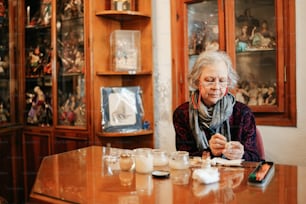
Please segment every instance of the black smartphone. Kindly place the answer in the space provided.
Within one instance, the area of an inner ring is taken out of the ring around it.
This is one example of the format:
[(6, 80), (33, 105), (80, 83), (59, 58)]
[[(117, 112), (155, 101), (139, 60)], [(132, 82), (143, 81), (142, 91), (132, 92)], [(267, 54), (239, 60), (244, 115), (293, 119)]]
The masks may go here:
[(263, 161), (257, 165), (257, 167), (249, 174), (248, 181), (248, 182), (250, 185), (262, 187), (266, 186), (271, 180), (274, 175), (275, 169), (274, 164), (273, 162)]

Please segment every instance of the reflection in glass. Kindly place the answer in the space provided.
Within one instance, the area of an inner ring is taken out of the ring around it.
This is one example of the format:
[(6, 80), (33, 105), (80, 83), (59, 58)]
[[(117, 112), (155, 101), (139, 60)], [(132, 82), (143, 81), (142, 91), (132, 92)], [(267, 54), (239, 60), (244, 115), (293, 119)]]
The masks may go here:
[(151, 195), (153, 190), (153, 180), (151, 174), (149, 174), (135, 173), (135, 176), (136, 190), (139, 195)]
[(178, 185), (184, 185), (188, 184), (190, 179), (191, 173), (190, 169), (185, 169), (181, 170), (171, 169), (170, 176), (171, 174), (170, 178), (173, 184)]
[(252, 106), (273, 105), (277, 105), (277, 91), (276, 46), (276, 34), (275, 9), (274, 0), (247, 1), (235, 0), (236, 32), (236, 37), (235, 41), (236, 45), (236, 66), (240, 79), (236, 92), (237, 100), (248, 105)]
[(52, 95), (52, 82), (51, 78), (52, 73), (51, 62), (51, 13), (52, 5), (50, 0), (46, 0), (44, 1), (26, 1), (24, 9), (27, 18), (25, 28), (25, 58), (26, 62), (25, 67), (25, 87), (26, 109), (25, 120), (28, 125), (42, 126), (49, 126), (53, 124)]
[(187, 8), (188, 10), (188, 47), (189, 55), (197, 55), (201, 52), (210, 49), (219, 49), (219, 38), (218, 15), (218, 1), (204, 1), (197, 3), (189, 4)]
[(10, 85), (10, 80), (9, 49), (9, 28), (8, 7), (8, 0), (3, 0), (5, 1), (0, 1), (0, 125), (3, 124), (10, 122)]
[(85, 89), (85, 71), (84, 48), (84, 9), (83, 1), (77, 1), (72, 4), (65, 1), (61, 1), (57, 0), (57, 21), (56, 25), (57, 29), (57, 64), (58, 74), (57, 78), (58, 84), (57, 96), (58, 102), (58, 118), (57, 120), (59, 125), (76, 126), (86, 126), (86, 112)]

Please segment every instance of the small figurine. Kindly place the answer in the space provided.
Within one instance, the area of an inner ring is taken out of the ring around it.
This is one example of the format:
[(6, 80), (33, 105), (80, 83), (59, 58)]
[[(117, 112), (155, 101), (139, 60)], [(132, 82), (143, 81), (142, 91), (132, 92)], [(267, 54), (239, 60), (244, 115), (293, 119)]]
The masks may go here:
[(268, 91), (264, 96), (264, 103), (267, 105), (275, 105), (276, 103), (276, 95), (274, 86), (270, 86), (269, 88), (268, 86)]
[(123, 0), (122, 3), (122, 10), (127, 11), (125, 10), (130, 10), (130, 2), (127, 0)]
[(28, 98), (29, 97), (26, 102), (31, 104), (31, 107), (28, 113), (27, 122), (30, 124), (36, 124), (34, 125), (45, 123), (41, 120), (45, 120), (45, 119), (43, 115), (47, 113), (45, 112), (50, 110), (46, 110), (47, 105), (50, 106), (48, 105), (50, 104), (46, 104), (46, 98), (44, 93), (39, 86), (36, 86), (34, 89), (34, 94), (27, 93)]
[(69, 0), (68, 2), (64, 3), (63, 13), (64, 13), (63, 17), (65, 18), (69, 18), (78, 17), (83, 15), (83, 0)]
[(250, 84), (250, 91), (249, 89), (248, 93), (249, 98), (248, 105), (257, 105), (258, 92), (258, 88), (256, 83), (251, 81)]
[(196, 49), (197, 35), (195, 31), (194, 31), (189, 38), (189, 47), (188, 45), (189, 51), (189, 55), (194, 55), (196, 53)]
[(0, 123), (5, 123), (9, 121), (9, 118), (10, 114), (6, 108), (4, 108), (4, 104), (2, 103), (0, 103)]
[(253, 31), (254, 27), (259, 27), (259, 20), (252, 16), (251, 12), (251, 8), (247, 8), (244, 10), (244, 14), (243, 14), (238, 17), (237, 18), (237, 22), (242, 24), (246, 24), (248, 26), (247, 33), (249, 35), (251, 35), (252, 31)]
[(239, 36), (237, 37), (235, 41), (236, 43), (236, 51), (241, 52), (245, 51), (249, 46), (251, 41), (253, 40), (256, 27), (253, 28), (250, 36), (248, 33), (248, 25), (243, 25), (241, 28), (241, 32)]
[(39, 124), (43, 127), (44, 126), (50, 126), (52, 123), (52, 115), (53, 113), (52, 108), (46, 101), (42, 106), (42, 110), (38, 120), (39, 120)]
[(82, 126), (86, 125), (86, 109), (85, 98), (81, 98), (80, 100), (80, 104), (75, 108), (74, 112), (76, 117), (75, 118), (75, 125), (78, 126)]
[(78, 104), (74, 95), (70, 95), (66, 100), (64, 104), (60, 107), (59, 112), (59, 121), (64, 125), (74, 125), (76, 119), (76, 115), (75, 110), (77, 108)]
[(9, 61), (8, 56), (4, 56), (3, 60), (1, 56), (0, 59), (0, 74), (4, 74), (8, 71), (9, 65)]
[(2, 0), (0, 0), (0, 28), (2, 28), (5, 22), (6, 16), (6, 9), (4, 3), (4, 1)]
[(33, 51), (30, 51), (29, 56), (28, 63), (29, 69), (28, 74), (31, 75), (40, 75), (42, 70), (42, 59), (44, 55), (41, 51), (40, 48), (41, 47), (37, 45), (34, 49)]
[(61, 72), (64, 73), (79, 73), (84, 72), (84, 52), (81, 47), (80, 49), (79, 47), (80, 39), (81, 38), (77, 32), (70, 32), (61, 43), (60, 41), (59, 43), (61, 47), (59, 56), (61, 64)]
[(247, 100), (249, 99), (249, 95), (247, 91), (246, 90), (241, 88), (237, 88), (236, 93), (236, 100), (242, 103), (247, 104)]
[(268, 23), (265, 19), (261, 24), (260, 31), (255, 33), (252, 44), (254, 47), (261, 48), (275, 48), (276, 44), (275, 39), (275, 37), (273, 37), (273, 33), (269, 30), (268, 25)]

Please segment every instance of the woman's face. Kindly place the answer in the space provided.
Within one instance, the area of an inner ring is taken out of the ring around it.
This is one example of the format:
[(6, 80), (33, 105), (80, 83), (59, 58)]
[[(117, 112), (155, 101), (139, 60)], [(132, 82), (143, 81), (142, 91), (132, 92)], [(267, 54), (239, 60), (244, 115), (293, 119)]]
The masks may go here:
[(203, 103), (208, 106), (212, 106), (214, 105), (224, 96), (227, 91), (228, 83), (228, 73), (226, 65), (223, 61), (220, 61), (213, 65), (206, 66), (203, 70), (199, 79), (199, 89), (201, 96)]

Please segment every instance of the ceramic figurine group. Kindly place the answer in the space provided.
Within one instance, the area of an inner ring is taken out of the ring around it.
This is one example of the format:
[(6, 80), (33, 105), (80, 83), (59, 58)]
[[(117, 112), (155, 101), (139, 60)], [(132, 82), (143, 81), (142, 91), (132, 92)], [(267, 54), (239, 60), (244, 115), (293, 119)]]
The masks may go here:
[(59, 54), (59, 58), (61, 65), (60, 73), (64, 74), (65, 73), (83, 73), (84, 71), (84, 52), (82, 46), (80, 46), (80, 44), (82, 40), (78, 33), (79, 32), (69, 32), (65, 37), (63, 41), (58, 40), (58, 45), (60, 45), (58, 50)]
[(62, 1), (62, 7), (61, 11), (62, 13), (62, 17), (63, 19), (74, 18), (83, 16), (83, 0), (66, 0)]
[(250, 9), (246, 9), (244, 15), (240, 15), (237, 19), (238, 25), (240, 25), (240, 32), (236, 38), (235, 43), (236, 41), (236, 50), (237, 52), (241, 52), (249, 50), (256, 50), (275, 49), (276, 45), (275, 37), (274, 36), (272, 31), (270, 31), (268, 21), (266, 20), (262, 20), (261, 22), (255, 18), (250, 14)]
[(27, 99), (27, 104), (31, 105), (30, 106), (30, 109), (27, 116), (27, 122), (28, 124), (44, 126), (49, 126), (52, 124), (53, 116), (52, 117), (53, 112), (52, 107), (46, 96), (39, 86), (37, 86), (33, 89), (34, 93), (26, 93)]
[(256, 105), (275, 105), (277, 101), (276, 96), (276, 84), (273, 83), (269, 84), (261, 84), (254, 82), (244, 81), (239, 83), (238, 87), (236, 90), (236, 99), (241, 102), (245, 104), (253, 106)]
[(72, 125), (81, 126), (86, 125), (86, 117), (85, 113), (86, 113), (85, 109), (86, 107), (85, 103), (84, 98), (79, 98), (75, 95), (70, 95), (65, 101), (59, 108), (59, 123), (62, 125)]

